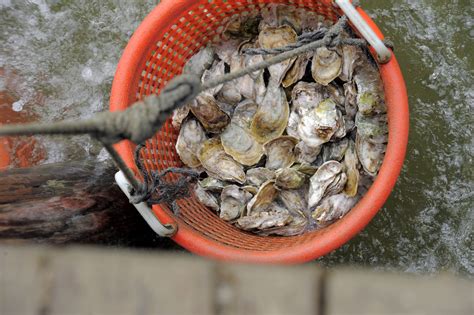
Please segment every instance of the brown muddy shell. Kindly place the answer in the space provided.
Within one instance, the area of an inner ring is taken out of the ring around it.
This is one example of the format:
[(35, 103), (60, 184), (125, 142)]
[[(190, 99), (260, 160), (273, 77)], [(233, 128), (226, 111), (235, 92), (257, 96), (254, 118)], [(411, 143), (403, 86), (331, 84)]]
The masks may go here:
[(174, 110), (173, 112), (172, 119), (172, 124), (174, 128), (178, 130), (180, 129), (183, 122), (188, 116), (190, 112), (190, 108), (188, 105), (184, 105), (179, 108)]
[(301, 80), (304, 76), (306, 71), (306, 68), (311, 58), (311, 54), (305, 54), (300, 56), (299, 56), (290, 68), (286, 74), (282, 82), (282, 86), (286, 88), (289, 87), (294, 84)]
[(197, 97), (195, 101), (191, 103), (190, 108), (192, 112), (201, 123), (204, 127), (205, 130), (211, 133), (221, 133), (230, 122), (230, 117), (222, 110), (214, 97), (210, 94), (202, 93)]

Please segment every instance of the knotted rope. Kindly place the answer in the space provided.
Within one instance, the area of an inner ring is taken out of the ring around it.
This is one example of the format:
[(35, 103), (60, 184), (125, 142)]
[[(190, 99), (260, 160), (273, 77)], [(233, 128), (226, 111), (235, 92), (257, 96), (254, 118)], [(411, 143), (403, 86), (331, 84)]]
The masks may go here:
[[(174, 110), (190, 102), (201, 92), (263, 69), (286, 60), (315, 50), (320, 47), (336, 47), (342, 45), (351, 45), (364, 46), (368, 44), (365, 40), (356, 38), (342, 38), (342, 34), (347, 25), (347, 16), (342, 16), (335, 25), (329, 28), (303, 34), (298, 39), (297, 43), (286, 47), (275, 49), (255, 49), (245, 50), (246, 54), (255, 54), (276, 55), (265, 60), (234, 72), (223, 75), (204, 83), (196, 76), (187, 74), (176, 77), (167, 85), (159, 95), (151, 95), (120, 112), (100, 112), (92, 119), (81, 121), (66, 121), (44, 124), (31, 124), (11, 125), (0, 128), (0, 136), (27, 136), (39, 134), (46, 135), (73, 135), (88, 134), (101, 142), (109, 153), (117, 166), (124, 174), (133, 187), (131, 202), (136, 203), (147, 201), (154, 203), (165, 203), (171, 206), (174, 211), (178, 211), (176, 200), (189, 195), (189, 182), (196, 180), (199, 174), (194, 171), (183, 168), (169, 168), (161, 172), (154, 172), (150, 175), (146, 170), (139, 156), (140, 151), (144, 146), (139, 146), (135, 153), (135, 161), (144, 179), (143, 183), (139, 181), (117, 152), (112, 145), (122, 140), (127, 139), (137, 143), (142, 143), (155, 135)], [(177, 182), (170, 184), (163, 180), (168, 173), (175, 173), (183, 175)]]

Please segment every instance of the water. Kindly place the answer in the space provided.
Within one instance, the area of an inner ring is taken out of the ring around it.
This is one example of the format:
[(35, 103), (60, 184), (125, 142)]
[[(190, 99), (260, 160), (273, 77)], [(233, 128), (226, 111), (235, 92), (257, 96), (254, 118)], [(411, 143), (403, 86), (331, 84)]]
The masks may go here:
[[(380, 27), (396, 43), (396, 54), (404, 73), (410, 97), (411, 117), (411, 131), (406, 163), (397, 185), (386, 205), (362, 233), (340, 249), (319, 261), (326, 266), (348, 264), (421, 273), (429, 273), (448, 270), (467, 275), (474, 276), (473, 241), (473, 189), (474, 181), (472, 160), (474, 147), (472, 130), (474, 98), (473, 79), (474, 60), (472, 56), (474, 31), (473, 11), (470, 1), (418, 0), (364, 0), (361, 5), (373, 16)], [(16, 97), (15, 110), (34, 112), (41, 120), (50, 121), (65, 118), (84, 118), (106, 108), (115, 67), (128, 39), (141, 20), (153, 7), (157, 1), (93, 0), (52, 0), (16, 1), (0, 0), (0, 41), (0, 68), (4, 70), (0, 80), (0, 89), (10, 89)], [(92, 155), (104, 156), (99, 147), (92, 144), (87, 137), (78, 137), (73, 141), (41, 138), (49, 146), (47, 162)], [(16, 77), (13, 83), (6, 83), (11, 75)]]

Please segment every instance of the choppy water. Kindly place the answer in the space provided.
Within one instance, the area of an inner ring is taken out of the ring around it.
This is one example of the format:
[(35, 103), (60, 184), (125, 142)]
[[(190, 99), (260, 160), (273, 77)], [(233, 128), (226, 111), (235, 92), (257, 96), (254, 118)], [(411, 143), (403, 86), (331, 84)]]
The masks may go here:
[[(449, 270), (474, 276), (473, 239), (474, 208), (473, 139), (474, 108), (473, 69), (473, 9), (470, 1), (420, 0), (364, 0), (361, 5), (374, 17), (385, 34), (395, 41), (397, 58), (401, 64), (409, 90), (411, 111), (411, 133), (406, 163), (398, 183), (389, 201), (372, 222), (361, 234), (340, 249), (320, 260), (325, 265), (349, 264), (370, 266), (383, 269), (396, 269), (411, 272), (435, 272)], [(128, 39), (141, 20), (157, 2), (149, 0), (49, 0), (0, 0), (0, 70), (0, 90), (8, 89), (16, 97), (15, 109), (35, 113), (43, 120), (50, 121), (62, 118), (84, 118), (106, 108), (115, 67)], [(99, 154), (100, 148), (91, 144), (88, 138), (78, 137), (75, 141), (42, 139), (49, 148), (47, 162)]]

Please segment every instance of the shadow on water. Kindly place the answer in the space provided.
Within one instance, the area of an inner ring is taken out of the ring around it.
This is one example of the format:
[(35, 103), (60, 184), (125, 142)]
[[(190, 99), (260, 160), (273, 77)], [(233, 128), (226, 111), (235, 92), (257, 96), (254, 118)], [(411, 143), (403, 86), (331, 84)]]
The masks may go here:
[[(361, 5), (373, 16), (380, 27), (396, 44), (396, 54), (404, 73), (409, 92), (411, 111), (411, 131), (406, 163), (397, 185), (386, 205), (364, 231), (343, 247), (317, 261), (326, 266), (345, 264), (365, 265), (385, 269), (398, 269), (410, 272), (433, 272), (448, 270), (470, 275), (474, 275), (473, 244), (473, 134), (473, 61), (472, 55), (474, 31), (473, 10), (470, 1), (412, 0), (364, 0)], [(14, 85), (24, 110), (34, 111), (45, 120), (53, 120), (65, 117), (86, 117), (106, 108), (115, 67), (130, 35), (157, 1), (144, 0), (126, 1), (43, 1), (16, 1), (2, 0), (0, 4), (0, 23), (1, 27), (0, 68), (20, 73), (24, 80)], [(96, 147), (86, 138), (77, 138), (74, 142), (43, 140), (50, 149), (47, 161), (52, 162), (74, 157), (100, 154), (100, 148)], [(33, 106), (37, 92), (43, 95), (41, 103), (49, 106)], [(155, 238), (149, 246), (159, 246), (163, 243)], [(0, 77), (0, 88), (5, 89), (5, 79)]]

